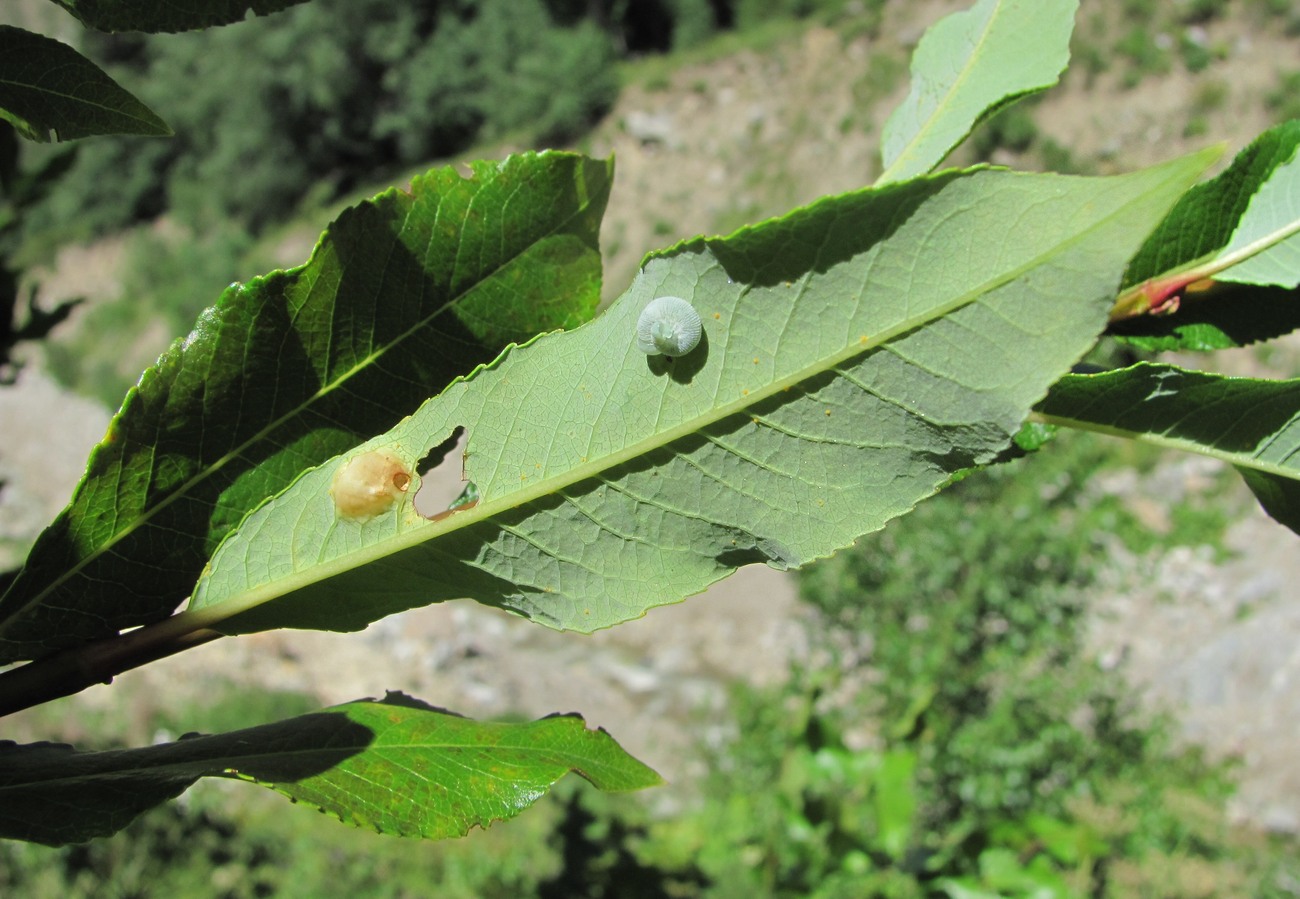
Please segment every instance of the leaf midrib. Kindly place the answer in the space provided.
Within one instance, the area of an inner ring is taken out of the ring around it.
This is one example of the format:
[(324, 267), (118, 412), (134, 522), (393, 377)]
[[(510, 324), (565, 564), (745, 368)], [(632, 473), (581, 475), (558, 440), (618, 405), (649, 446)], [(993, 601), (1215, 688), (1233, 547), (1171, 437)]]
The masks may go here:
[(1243, 452), (1224, 450), (1183, 437), (1171, 437), (1163, 433), (1126, 428), (1121, 426), (1056, 414), (1033, 412), (1030, 417), (1036, 422), (1118, 437), (1165, 449), (1175, 449), (1215, 459), (1238, 468), (1244, 468), (1294, 481), (1300, 481), (1300, 471), (1261, 459), (1256, 455), (1247, 455)]
[[(496, 754), (507, 753), (538, 757), (538, 764), (553, 764), (571, 768), (583, 761), (592, 769), (605, 767), (606, 761), (597, 756), (549, 745), (540, 747), (529, 741), (534, 735), (520, 732), (518, 743), (486, 743), (469, 740), (419, 740), (407, 743), (388, 743), (332, 744), (278, 751), (272, 750), (238, 753), (213, 752), (210, 756), (150, 763), (146, 758), (115, 766), (111, 759), (93, 758), (101, 753), (86, 753), (65, 759), (67, 765), (99, 766), (51, 777), (35, 777), (19, 782), (0, 784), (0, 797), (11, 791), (64, 788), (102, 781), (109, 778), (152, 777), (168, 779), (228, 776), (262, 784), (283, 782), (275, 779), (255, 776), (240, 769), (266, 762), (282, 762), (296, 758), (311, 760), (323, 755), (330, 756), (346, 753), (346, 759), (397, 753), (473, 753)], [(161, 755), (171, 754), (181, 748), (196, 752), (197, 747), (172, 744), (166, 747), (109, 751), (130, 754), (154, 751)], [(209, 739), (228, 740), (231, 734), (214, 734)], [(562, 752), (569, 761), (554, 761), (556, 754)], [(326, 771), (338, 770), (336, 764)]]
[(106, 114), (152, 125), (157, 124), (154, 120), (94, 101), (81, 96), (69, 94), (49, 88), (21, 82), (0, 78), (0, 85), (9, 86), (16, 90), (25, 91), (41, 96), (58, 98), (75, 105), (99, 110)]
[(1229, 252), (1223, 252), (1207, 266), (1211, 275), (1220, 273), (1245, 262), (1283, 243), (1300, 232), (1300, 216), (1284, 225), (1277, 227), (1255, 239)]

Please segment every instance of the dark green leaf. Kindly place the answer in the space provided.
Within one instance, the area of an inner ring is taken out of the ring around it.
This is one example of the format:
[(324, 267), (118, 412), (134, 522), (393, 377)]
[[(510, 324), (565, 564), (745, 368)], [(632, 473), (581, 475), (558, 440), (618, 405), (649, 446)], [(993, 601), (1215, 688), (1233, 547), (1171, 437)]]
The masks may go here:
[(8, 121), (26, 138), (41, 142), (67, 140), (102, 134), (168, 135), (172, 132), (160, 118), (95, 65), (70, 47), (56, 40), (9, 26), (0, 25), (0, 117)]
[(1279, 166), (1293, 158), (1300, 141), (1300, 121), (1292, 121), (1277, 126), (1265, 132), (1239, 153), (1221, 174), (1187, 191), (1156, 230), (1149, 236), (1126, 270), (1123, 287), (1127, 288), (1172, 271), (1215, 252), (1226, 246), (1255, 194)]
[(1300, 221), (1291, 205), (1300, 171), (1296, 153), (1300, 143), (1300, 121), (1291, 121), (1268, 130), (1239, 154), (1222, 174), (1188, 191), (1129, 264), (1117, 313), (1126, 316), (1156, 308), (1167, 314), (1140, 317), (1140, 321), (1121, 320), (1111, 328), (1114, 335), (1149, 349), (1219, 349), (1277, 336), (1293, 331), (1297, 315), (1283, 290), (1251, 289), (1220, 283), (1207, 290), (1211, 280), (1291, 289), (1300, 281), (1300, 265), (1296, 261), (1296, 234)]
[(180, 794), (201, 776), (233, 777), (260, 784), (351, 824), (391, 834), (436, 838), (464, 835), (469, 829), (512, 817), (533, 803), (570, 770), (604, 791), (628, 791), (658, 785), (660, 777), (630, 756), (603, 730), (589, 731), (578, 716), (556, 716), (525, 724), (481, 723), (440, 711), (397, 694), (382, 701), (358, 701), (288, 720), (219, 735), (183, 737), (177, 742), (126, 750), (83, 752), (59, 744), (0, 745), (0, 837), (59, 845), (113, 834), (140, 813)]
[(1271, 516), (1300, 534), (1300, 380), (1275, 381), (1233, 377), (1145, 363), (1128, 368), (1094, 375), (1069, 375), (1058, 382), (1037, 409), (1042, 417), (1053, 424), (1109, 433), (1161, 446), (1204, 454), (1234, 464)]
[(1273, 519), (1283, 524), (1300, 535), (1300, 480), (1290, 475), (1284, 476), (1269, 472), (1238, 466), (1237, 469), (1247, 485), (1255, 495), (1261, 506)]
[(547, 153), (516, 156), (502, 163), (476, 163), (469, 178), (448, 167), (414, 180), (410, 192), (391, 190), (344, 213), (326, 232), (308, 264), (229, 288), (186, 338), (173, 345), (133, 388), (92, 458), (70, 506), (40, 537), (22, 574), (0, 602), (0, 663), (23, 659), (164, 617), (188, 594), (213, 549), (246, 513), (309, 468), (395, 423), (455, 378), (497, 355), (505, 344), (559, 327), (573, 327), (591, 316), (598, 300), (600, 271), (597, 236), (612, 174), (611, 164), (571, 154)]
[(1284, 336), (1300, 328), (1300, 290), (1220, 282), (1207, 290), (1186, 293), (1175, 314), (1139, 316), (1113, 323), (1107, 332), (1128, 344), (1150, 351), (1190, 350), (1203, 352), (1240, 347)]

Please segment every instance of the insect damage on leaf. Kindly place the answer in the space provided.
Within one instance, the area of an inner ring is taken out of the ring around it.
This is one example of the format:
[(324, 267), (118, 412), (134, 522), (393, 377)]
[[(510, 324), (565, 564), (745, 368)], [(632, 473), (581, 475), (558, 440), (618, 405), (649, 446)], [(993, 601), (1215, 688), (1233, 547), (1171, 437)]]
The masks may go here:
[(406, 463), (391, 453), (381, 450), (373, 450), (357, 456), (340, 467), (333, 480), (330, 490), (339, 517), (363, 522), (388, 511), (408, 490), (412, 482), (411, 469)]

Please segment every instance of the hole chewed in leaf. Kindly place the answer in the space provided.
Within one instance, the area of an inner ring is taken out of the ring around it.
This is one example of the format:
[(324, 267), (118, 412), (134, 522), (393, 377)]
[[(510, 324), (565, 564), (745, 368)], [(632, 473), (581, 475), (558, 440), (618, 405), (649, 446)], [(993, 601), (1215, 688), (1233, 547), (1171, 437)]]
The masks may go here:
[(477, 503), (478, 495), (475, 485), (469, 481), (466, 468), (468, 459), (468, 434), (464, 426), (458, 426), (447, 439), (430, 450), (418, 465), (421, 477), (421, 485), (414, 499), (414, 506), (417, 513), (430, 520), (439, 520)]

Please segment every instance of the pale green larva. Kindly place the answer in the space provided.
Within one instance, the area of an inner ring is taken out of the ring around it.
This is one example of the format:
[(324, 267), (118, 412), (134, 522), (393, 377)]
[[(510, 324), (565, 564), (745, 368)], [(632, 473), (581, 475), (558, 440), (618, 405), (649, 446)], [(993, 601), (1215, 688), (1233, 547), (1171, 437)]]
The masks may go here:
[(637, 322), (636, 345), (639, 350), (649, 355), (664, 355), (670, 357), (678, 357), (690, 353), (699, 344), (702, 333), (702, 322), (700, 316), (688, 301), (678, 297), (664, 296), (652, 300), (642, 312)]

